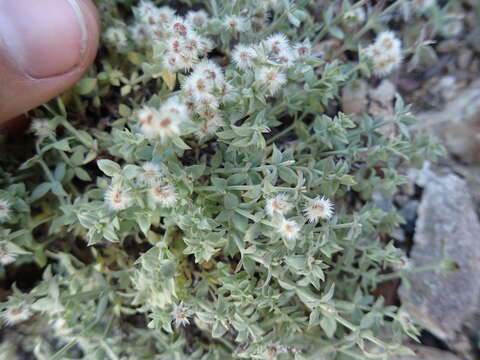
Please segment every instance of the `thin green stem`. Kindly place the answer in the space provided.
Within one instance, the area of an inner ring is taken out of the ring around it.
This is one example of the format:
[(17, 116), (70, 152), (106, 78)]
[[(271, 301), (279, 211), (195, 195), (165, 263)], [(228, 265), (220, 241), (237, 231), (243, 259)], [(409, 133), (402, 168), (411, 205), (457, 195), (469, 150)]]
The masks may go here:
[(443, 261), (438, 263), (421, 266), (411, 269), (402, 270), (400, 271), (387, 274), (382, 274), (377, 276), (376, 280), (379, 282), (383, 282), (388, 281), (394, 279), (401, 278), (406, 275), (409, 274), (435, 270), (442, 268), (443, 264)]

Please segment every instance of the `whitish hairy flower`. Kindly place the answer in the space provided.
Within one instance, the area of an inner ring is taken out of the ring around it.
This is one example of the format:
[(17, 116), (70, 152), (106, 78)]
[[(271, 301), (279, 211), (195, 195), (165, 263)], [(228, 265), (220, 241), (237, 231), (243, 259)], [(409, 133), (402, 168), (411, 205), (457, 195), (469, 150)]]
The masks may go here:
[(240, 33), (244, 32), (249, 29), (248, 28), (248, 23), (246, 18), (240, 16), (234, 15), (228, 15), (223, 21), (223, 25), (227, 30)]
[(105, 33), (105, 37), (107, 41), (113, 45), (118, 49), (122, 49), (123, 48), (127, 45), (127, 37), (125, 32), (122, 28), (114, 27), (110, 27)]
[(208, 94), (200, 94), (194, 97), (194, 105), (197, 112), (201, 112), (208, 109), (213, 110), (217, 110), (219, 106), (219, 103), (217, 97), (213, 95), (206, 93)]
[(237, 99), (236, 95), (236, 91), (234, 87), (229, 83), (228, 82), (224, 82), (219, 90), (219, 91), (221, 98), (221, 103), (225, 104), (230, 103), (236, 100)]
[(185, 326), (190, 324), (188, 317), (191, 316), (190, 312), (186, 307), (181, 304), (177, 305), (178, 304), (174, 304), (173, 309), (173, 319), (175, 323), (176, 328), (180, 327), (181, 326)]
[(269, 216), (273, 216), (275, 214), (285, 215), (286, 214), (293, 208), (293, 204), (291, 204), (288, 200), (288, 195), (284, 194), (285, 193), (280, 193), (273, 197), (269, 198), (266, 202), (265, 210), (266, 212)]
[(311, 55), (312, 48), (311, 43), (307, 40), (305, 40), (305, 41), (301, 43), (297, 43), (294, 47), (294, 50), (298, 58), (303, 58), (307, 57)]
[(222, 117), (216, 112), (212, 116), (207, 119), (201, 121), (199, 124), (198, 128), (195, 132), (195, 136), (200, 140), (204, 138), (212, 135), (216, 133), (220, 126), (224, 125)]
[(240, 44), (235, 47), (232, 53), (232, 59), (235, 65), (240, 69), (244, 70), (248, 68), (253, 68), (255, 65), (255, 61), (257, 57), (257, 52), (253, 47)]
[(282, 223), (281, 223), (279, 228), (277, 230), (284, 239), (291, 240), (298, 238), (300, 231), (300, 225), (296, 222), (292, 220), (289, 220), (283, 219)]
[(270, 36), (264, 41), (264, 43), (268, 51), (273, 55), (278, 55), (283, 51), (288, 50), (290, 49), (289, 42), (287, 36), (281, 33), (277, 33)]
[(420, 12), (423, 12), (436, 5), (436, 1), (434, 0), (412, 0), (412, 4), (415, 9)]
[(274, 56), (274, 60), (279, 63), (287, 66), (288, 67), (292, 66), (296, 57), (296, 54), (289, 48), (282, 50), (279, 54)]
[(195, 33), (191, 33), (187, 38), (181, 39), (180, 46), (178, 50), (180, 53), (186, 56), (190, 56), (195, 57), (195, 62), (198, 62), (198, 58), (207, 54), (210, 50), (210, 46), (211, 46), (205, 38)]
[(204, 10), (201, 10), (197, 11), (189, 11), (186, 16), (187, 20), (192, 26), (200, 28), (206, 26), (208, 22), (208, 15)]
[(0, 246), (0, 264), (5, 265), (3, 266), (8, 265), (14, 262), (15, 262), (17, 254), (16, 256), (16, 254), (9, 251), (5, 248)]
[(310, 223), (314, 223), (321, 219), (328, 219), (332, 217), (334, 212), (333, 203), (329, 200), (324, 197), (316, 197), (315, 199), (308, 201), (307, 205), (305, 206), (304, 211), (306, 217)]
[(287, 81), (287, 77), (280, 69), (271, 67), (262, 67), (259, 72), (258, 79), (262, 85), (266, 88), (270, 95), (273, 95), (278, 92)]
[(375, 41), (375, 46), (382, 52), (395, 52), (401, 49), (401, 43), (399, 39), (398, 39), (392, 31), (385, 31), (380, 33), (379, 33)]
[(138, 122), (140, 126), (141, 132), (147, 137), (153, 137), (154, 135), (155, 123), (159, 122), (160, 115), (157, 110), (147, 106), (145, 106), (138, 112), (137, 116)]
[(189, 111), (186, 105), (182, 102), (178, 96), (173, 96), (168, 99), (162, 106), (160, 110), (162, 112), (168, 113), (177, 118), (180, 123), (189, 119)]
[(195, 66), (194, 70), (194, 74), (197, 76), (202, 77), (210, 81), (214, 86), (219, 87), (223, 84), (224, 80), (224, 75), (222, 70), (219, 65), (214, 62), (210, 60), (203, 60)]
[(5, 221), (9, 219), (10, 217), (11, 209), (11, 205), (9, 201), (4, 199), (0, 199), (0, 223)]
[(33, 313), (29, 310), (27, 306), (23, 304), (13, 306), (9, 307), (2, 312), (1, 315), (4, 323), (8, 326), (17, 324), (27, 320), (31, 317)]
[(129, 194), (128, 195), (128, 190), (124, 188), (119, 184), (110, 185), (105, 194), (105, 201), (109, 209), (113, 211), (120, 211), (125, 209), (130, 206), (131, 198)]
[(135, 24), (130, 27), (130, 32), (132, 37), (136, 44), (140, 46), (144, 46), (147, 42), (149, 38), (148, 30), (145, 24), (139, 23)]
[(148, 15), (153, 14), (157, 9), (155, 5), (150, 1), (141, 1), (137, 7), (137, 9), (139, 16), (143, 18), (144, 17)]
[(180, 124), (183, 118), (174, 113), (170, 112), (163, 112), (161, 107), (159, 112), (160, 116), (157, 122), (154, 123), (154, 134), (158, 137), (163, 141), (176, 135), (180, 135)]
[(193, 68), (198, 59), (197, 55), (194, 53), (187, 53), (183, 51), (179, 53), (168, 52), (163, 55), (163, 65), (165, 69), (171, 72), (181, 71), (185, 71), (189, 70)]
[(175, 16), (169, 23), (168, 26), (168, 31), (175, 35), (175, 36), (182, 37), (186, 37), (192, 32), (190, 24), (186, 22), (183, 18)]
[(209, 93), (213, 91), (214, 85), (212, 81), (201, 74), (194, 72), (188, 77), (183, 85), (183, 89), (186, 95), (191, 97), (195, 97), (205, 93)]
[(175, 10), (167, 6), (162, 6), (156, 10), (156, 15), (161, 23), (164, 24), (171, 22), (172, 22), (175, 17), (176, 12), (175, 11)]
[(379, 76), (385, 76), (389, 74), (394, 70), (401, 64), (402, 58), (400, 53), (391, 53), (376, 59), (374, 59), (374, 72)]
[(54, 130), (51, 124), (48, 120), (34, 120), (30, 126), (30, 131), (32, 131), (37, 138), (41, 139), (54, 135)]
[(142, 172), (139, 176), (140, 181), (144, 183), (145, 184), (152, 185), (158, 182), (162, 177), (162, 169), (159, 165), (152, 162), (145, 162), (142, 166)]
[(365, 52), (372, 60), (374, 73), (381, 77), (389, 74), (401, 64), (402, 58), (402, 54), (401, 43), (392, 31), (384, 31), (378, 35), (373, 45), (368, 47)]
[(170, 184), (158, 184), (151, 188), (150, 192), (154, 201), (165, 207), (171, 207), (175, 204), (177, 200), (177, 195), (174, 186)]

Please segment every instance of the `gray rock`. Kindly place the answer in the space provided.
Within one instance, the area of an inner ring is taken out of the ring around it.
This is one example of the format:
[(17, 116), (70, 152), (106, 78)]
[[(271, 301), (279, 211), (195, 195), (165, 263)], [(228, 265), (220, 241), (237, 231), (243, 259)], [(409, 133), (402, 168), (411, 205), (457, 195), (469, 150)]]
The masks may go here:
[(434, 348), (422, 346), (412, 346), (411, 349), (417, 354), (414, 356), (407, 356), (397, 357), (397, 360), (461, 360), (460, 358), (451, 353), (439, 350)]
[(404, 242), (406, 241), (406, 237), (405, 232), (402, 228), (395, 228), (391, 234), (391, 237), (399, 242), (403, 243)]
[(376, 192), (372, 194), (372, 198), (374, 202), (376, 207), (386, 212), (390, 212), (394, 211), (394, 205), (392, 199), (384, 196), (380, 193)]
[[(418, 124), (414, 127), (436, 134), (443, 142), (449, 152), (457, 156), (464, 162), (480, 164), (480, 80), (476, 80), (467, 88), (461, 91), (454, 90), (456, 98), (447, 104), (441, 111), (431, 111), (418, 114)], [(452, 85), (446, 87), (452, 89)]]
[(439, 176), (427, 169), (413, 175), (419, 185), (426, 186), (419, 206), (413, 247), (411, 251), (412, 264), (416, 267), (439, 263), (443, 259), (443, 255), (459, 264), (460, 270), (453, 273), (446, 273), (440, 269), (412, 274), (409, 278), (411, 287), (407, 289), (403, 284), (400, 290), (400, 297), (403, 304), (416, 320), (439, 338), (448, 341), (455, 338), (455, 333), (473, 313), (480, 297), (480, 224), (465, 182), (454, 174)]
[(368, 86), (366, 82), (362, 80), (359, 80), (355, 82), (346, 86), (342, 90), (342, 96), (341, 101), (342, 105), (342, 109), (344, 113), (349, 115), (351, 114), (360, 115), (366, 112), (368, 102), (367, 97)]

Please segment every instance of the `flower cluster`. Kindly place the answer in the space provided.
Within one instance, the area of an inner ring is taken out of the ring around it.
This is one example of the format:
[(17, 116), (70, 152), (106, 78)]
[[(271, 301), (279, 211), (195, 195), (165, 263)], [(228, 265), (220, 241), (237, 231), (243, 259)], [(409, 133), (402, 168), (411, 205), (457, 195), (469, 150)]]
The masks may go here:
[(153, 43), (160, 42), (165, 45), (165, 49), (157, 55), (162, 59), (163, 68), (172, 72), (189, 70), (203, 57), (212, 49), (213, 45), (211, 40), (199, 34), (197, 30), (201, 29), (208, 24), (208, 16), (206, 12), (202, 10), (198, 11), (190, 11), (185, 17), (177, 16), (175, 11), (168, 6), (156, 7), (152, 2), (142, 1), (134, 11), (137, 16), (138, 22), (131, 27), (132, 38), (140, 46)]
[[(301, 227), (295, 220), (286, 219), (285, 216), (294, 208), (294, 204), (289, 201), (288, 195), (281, 193), (267, 199), (265, 207), (265, 211), (270, 217), (274, 217), (276, 215), (280, 215), (280, 224), (277, 231), (284, 238), (288, 240), (294, 240), (300, 235)], [(333, 215), (333, 203), (323, 196), (321, 197), (317, 197), (313, 200), (309, 199), (306, 202), (303, 210), (306, 218), (310, 223), (317, 223), (320, 219), (329, 220)]]
[(199, 140), (215, 133), (219, 127), (223, 125), (223, 120), (220, 109), (220, 105), (228, 102), (234, 90), (230, 84), (226, 81), (222, 70), (219, 65), (211, 60), (204, 60), (196, 65), (182, 85), (182, 93), (188, 108), (197, 121), (198, 127), (195, 134)]
[(275, 95), (287, 81), (285, 70), (295, 65), (296, 62), (300, 62), (311, 54), (311, 46), (308, 40), (291, 46), (287, 37), (283, 33), (278, 33), (270, 36), (259, 44), (253, 45), (238, 44), (234, 49), (232, 53), (232, 60), (239, 70), (244, 71), (251, 69), (255, 70), (260, 84), (267, 92), (271, 96)]
[[(159, 205), (164, 208), (168, 208), (174, 206), (177, 200), (177, 196), (174, 185), (167, 179), (161, 165), (153, 162), (145, 162), (141, 167), (137, 166), (130, 166), (134, 173), (134, 177), (129, 179), (125, 176), (117, 173), (112, 177), (112, 181), (105, 193), (105, 202), (109, 211), (116, 212), (124, 210), (134, 205), (134, 201), (131, 192), (142, 193), (147, 199), (151, 199), (150, 203)], [(112, 173), (105, 169), (109, 166), (104, 159), (99, 165), (105, 173), (110, 174)]]
[(170, 97), (158, 110), (152, 107), (146, 106), (138, 112), (137, 117), (140, 130), (145, 137), (152, 139), (157, 139), (161, 141), (165, 141), (173, 136), (176, 136), (180, 135), (180, 126), (191, 118), (187, 106), (176, 97)]
[(397, 38), (393, 32), (389, 31), (379, 33), (374, 43), (366, 49), (366, 55), (370, 57), (373, 63), (373, 70), (376, 75), (381, 76), (385, 76), (389, 74), (401, 64), (402, 60), (402, 52), (401, 41)]

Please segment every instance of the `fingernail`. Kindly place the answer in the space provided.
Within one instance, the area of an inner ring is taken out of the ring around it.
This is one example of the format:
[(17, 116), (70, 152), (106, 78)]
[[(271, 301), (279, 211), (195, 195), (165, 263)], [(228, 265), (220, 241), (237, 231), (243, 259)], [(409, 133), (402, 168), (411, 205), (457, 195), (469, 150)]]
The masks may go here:
[(7, 54), (22, 72), (33, 78), (46, 78), (67, 73), (76, 67), (81, 61), (86, 48), (88, 32), (83, 14), (76, 0), (0, 0), (0, 37)]

